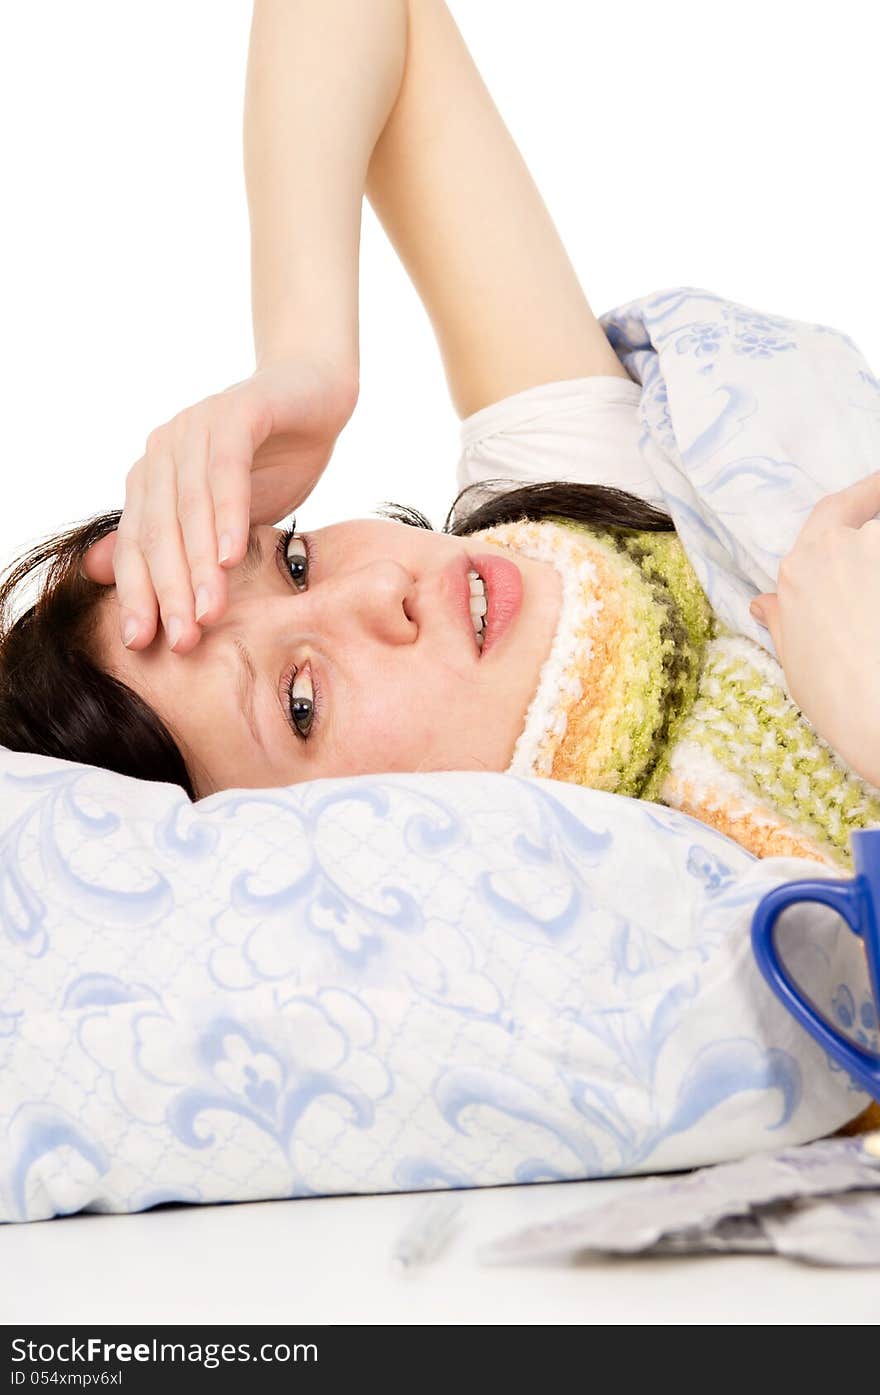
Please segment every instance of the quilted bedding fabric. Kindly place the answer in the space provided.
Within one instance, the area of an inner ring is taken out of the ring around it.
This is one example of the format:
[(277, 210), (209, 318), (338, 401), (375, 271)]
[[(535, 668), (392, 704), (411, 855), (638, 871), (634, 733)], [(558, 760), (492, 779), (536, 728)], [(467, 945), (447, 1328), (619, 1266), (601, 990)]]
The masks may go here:
[[(816, 1138), (843, 1124), (867, 1102), (778, 1003), (759, 975), (748, 943), (751, 912), (766, 889), (816, 866), (791, 859), (756, 860), (715, 831), (661, 807), (550, 781), (465, 772), (322, 780), (273, 791), (226, 791), (192, 806), (180, 789), (6, 752), (1, 795), (8, 822), (3, 840), (0, 897), (4, 949), (0, 971), (0, 1213), (5, 1220), (38, 1219), (79, 1210), (132, 1211), (170, 1200), (200, 1202), (491, 1185), (679, 1169)], [(833, 915), (816, 906), (791, 909), (793, 965), (828, 1014), (864, 1022), (869, 1005), (859, 944)]]

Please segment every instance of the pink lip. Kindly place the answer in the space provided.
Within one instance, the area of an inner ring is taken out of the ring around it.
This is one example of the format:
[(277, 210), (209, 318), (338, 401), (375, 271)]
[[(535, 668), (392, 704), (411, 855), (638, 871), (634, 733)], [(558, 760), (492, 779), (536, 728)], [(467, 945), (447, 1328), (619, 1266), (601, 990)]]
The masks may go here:
[[(456, 558), (442, 573), (449, 596), (451, 612), (455, 621), (463, 630), (476, 657), (480, 658), (501, 641), (522, 607), (523, 585), (519, 569), (512, 561), (490, 554), (481, 554), (473, 557)], [(470, 586), (467, 573), (471, 570), (477, 571), (484, 581), (487, 598), (487, 624), (482, 651), (477, 644), (470, 609)]]
[(475, 566), (467, 557), (457, 558), (441, 572), (444, 588), (448, 590), (451, 614), (457, 625), (463, 628), (470, 647), (478, 659), (480, 656), (470, 611), (470, 590), (467, 572)]
[(480, 554), (471, 558), (470, 564), (481, 576), (485, 584), (488, 606), (486, 619), (487, 623), (482, 651), (482, 658), (500, 642), (521, 610), (523, 594), (523, 584), (520, 570), (512, 560), (492, 554)]

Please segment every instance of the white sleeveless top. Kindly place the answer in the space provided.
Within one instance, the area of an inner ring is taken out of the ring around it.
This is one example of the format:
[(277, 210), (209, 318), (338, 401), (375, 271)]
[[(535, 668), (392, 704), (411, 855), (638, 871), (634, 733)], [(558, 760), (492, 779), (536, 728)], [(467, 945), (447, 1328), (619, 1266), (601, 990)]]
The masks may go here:
[(538, 385), (508, 397), (480, 410), (461, 421), (461, 452), (457, 469), (457, 489), (497, 477), (521, 484), (555, 480), (614, 486), (663, 507), (663, 496), (641, 457), (638, 442), (641, 430), (637, 413), (642, 388), (629, 378), (599, 375)]

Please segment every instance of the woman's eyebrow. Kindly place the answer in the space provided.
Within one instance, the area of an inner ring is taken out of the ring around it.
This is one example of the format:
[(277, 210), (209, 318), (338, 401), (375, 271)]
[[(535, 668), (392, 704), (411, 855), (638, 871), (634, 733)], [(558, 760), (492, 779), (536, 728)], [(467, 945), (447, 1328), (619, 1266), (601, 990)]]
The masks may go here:
[[(238, 690), (239, 704), (255, 743), (266, 750), (255, 718), (254, 701), (257, 676), (255, 664), (242, 636), (236, 633), (232, 638), (239, 661), (239, 679)], [(264, 566), (264, 554), (257, 526), (252, 524), (249, 528), (247, 549), (241, 563), (233, 570), (240, 581), (250, 583), (258, 576)]]
[[(237, 633), (234, 637), (234, 645), (240, 661), (239, 686), (239, 699), (241, 710), (247, 722), (252, 737), (262, 750), (267, 751), (256, 722), (254, 702), (257, 679), (257, 671), (251, 654), (242, 635)], [(245, 555), (237, 570), (240, 579), (250, 583), (260, 574), (265, 564), (265, 552), (260, 539), (257, 525), (250, 525), (248, 537), (248, 543)]]
[(254, 697), (257, 678), (256, 669), (251, 655), (241, 637), (237, 634), (234, 638), (235, 648), (240, 660), (239, 685), (239, 701), (242, 712), (248, 724), (252, 736), (256, 743), (265, 751), (265, 747), (256, 722), (254, 707)]
[(259, 535), (258, 525), (251, 525), (248, 534), (248, 543), (245, 555), (238, 569), (238, 574), (243, 581), (250, 582), (257, 576), (264, 566), (264, 552)]

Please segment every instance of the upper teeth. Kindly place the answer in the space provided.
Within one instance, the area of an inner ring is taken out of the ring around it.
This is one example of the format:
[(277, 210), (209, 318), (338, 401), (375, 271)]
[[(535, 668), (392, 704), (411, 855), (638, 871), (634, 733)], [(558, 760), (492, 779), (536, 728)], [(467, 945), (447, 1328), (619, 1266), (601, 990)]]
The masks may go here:
[(481, 650), (484, 640), (487, 609), (487, 603), (485, 585), (483, 580), (475, 570), (469, 570), (467, 574), (469, 583), (470, 595), (470, 611), (474, 627), (477, 645)]

